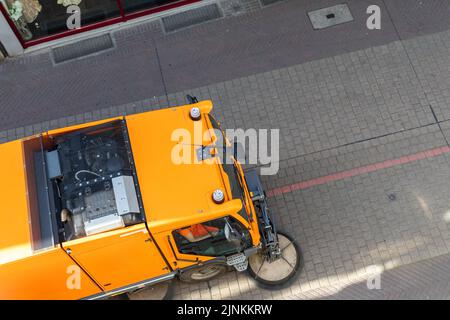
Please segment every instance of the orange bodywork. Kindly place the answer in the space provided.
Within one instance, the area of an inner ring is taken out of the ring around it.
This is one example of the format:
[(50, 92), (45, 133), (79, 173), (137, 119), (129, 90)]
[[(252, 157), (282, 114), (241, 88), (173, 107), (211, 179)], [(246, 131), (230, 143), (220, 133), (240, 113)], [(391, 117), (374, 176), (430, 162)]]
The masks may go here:
[[(28, 178), (24, 142), (34, 137), (0, 145), (2, 182), (0, 196), (2, 207), (0, 214), (0, 299), (77, 299), (89, 297), (169, 274), (175, 271), (214, 258), (207, 256), (194, 256), (173, 252), (176, 244), (172, 236), (173, 230), (230, 215), (248, 227), (255, 247), (261, 240), (255, 218), (249, 222), (236, 213), (243, 207), (241, 199), (232, 199), (229, 182), (223, 168), (215, 157), (193, 164), (176, 164), (173, 160), (173, 151), (177, 146), (190, 151), (193, 162), (199, 145), (211, 145), (218, 138), (208, 131), (212, 126), (207, 115), (213, 109), (210, 100), (197, 103), (202, 112), (201, 121), (192, 121), (189, 116), (190, 105), (126, 116), (126, 122), (146, 219), (143, 223), (64, 242), (45, 249), (35, 250), (33, 242), (34, 207), (28, 196), (32, 181)], [(50, 137), (123, 118), (119, 117), (45, 132), (42, 137)], [(225, 203), (215, 204), (211, 197), (212, 192), (219, 188), (225, 191)], [(200, 132), (201, 139), (189, 141), (173, 136), (178, 128), (196, 138)], [(70, 286), (70, 280), (79, 271), (78, 286)], [(248, 208), (254, 216), (254, 209), (249, 199)]]
[(32, 255), (31, 241), (27, 196), (27, 184), (25, 176), (22, 144), (19, 140), (1, 145), (1, 159), (3, 170), (0, 171), (1, 180), (4, 181), (0, 195), (0, 200), (2, 204), (2, 211), (0, 227), (0, 267), (5, 263)]

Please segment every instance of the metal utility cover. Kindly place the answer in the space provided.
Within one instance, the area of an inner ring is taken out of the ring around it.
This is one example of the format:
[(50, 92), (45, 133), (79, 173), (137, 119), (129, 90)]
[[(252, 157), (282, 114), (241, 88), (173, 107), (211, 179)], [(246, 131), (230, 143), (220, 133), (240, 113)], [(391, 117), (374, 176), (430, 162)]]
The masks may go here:
[(314, 29), (321, 29), (333, 26), (339, 24), (349, 22), (354, 20), (352, 15), (347, 4), (341, 4), (334, 6), (325, 8), (309, 12), (308, 11), (308, 15), (310, 19)]

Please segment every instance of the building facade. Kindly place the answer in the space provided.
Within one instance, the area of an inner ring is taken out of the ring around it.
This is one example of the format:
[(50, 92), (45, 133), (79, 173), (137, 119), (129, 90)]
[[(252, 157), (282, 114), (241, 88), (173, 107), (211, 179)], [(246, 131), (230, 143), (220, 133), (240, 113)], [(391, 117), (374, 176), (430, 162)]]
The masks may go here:
[(21, 53), (27, 48), (75, 34), (85, 32), (128, 20), (200, 1), (201, 0), (0, 0), (0, 42), (9, 56), (13, 56)]

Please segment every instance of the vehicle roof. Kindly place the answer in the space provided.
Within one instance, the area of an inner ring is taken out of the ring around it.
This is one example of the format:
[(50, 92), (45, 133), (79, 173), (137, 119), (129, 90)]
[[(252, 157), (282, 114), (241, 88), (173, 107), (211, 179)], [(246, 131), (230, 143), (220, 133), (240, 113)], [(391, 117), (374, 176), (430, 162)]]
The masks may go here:
[[(189, 105), (125, 116), (146, 217), (150, 230), (155, 233), (207, 220), (233, 212), (237, 212), (242, 206), (240, 200), (231, 200), (228, 180), (224, 180), (224, 173), (217, 158), (212, 158), (196, 164), (175, 164), (171, 157), (173, 147), (187, 141), (172, 141), (172, 133), (177, 129), (184, 129), (193, 136), (195, 122), (188, 116), (192, 105)], [(0, 173), (3, 182), (0, 188), (0, 203), (2, 203), (0, 230), (0, 265), (9, 262), (33, 255), (32, 235), (31, 231), (28, 193), (23, 142), (29, 138), (0, 144), (1, 163), (3, 169)], [(124, 118), (117, 117), (48, 131), (42, 135), (56, 135)], [(202, 134), (209, 129), (205, 115), (211, 111), (212, 105), (210, 101), (202, 101), (197, 104), (202, 111), (202, 120), (197, 122), (202, 124)], [(225, 203), (219, 205), (212, 202), (212, 192), (219, 187), (225, 192)], [(213, 141), (214, 135), (208, 135), (200, 144), (207, 145)], [(195, 151), (201, 146), (192, 144), (188, 145), (192, 152), (192, 157), (196, 156)]]
[(145, 211), (149, 227), (152, 232), (157, 232), (187, 225), (199, 219), (207, 220), (214, 215), (223, 215), (232, 210), (239, 210), (241, 205), (233, 201), (228, 201), (232, 204), (215, 204), (212, 199), (213, 190), (220, 188), (226, 193), (228, 189), (218, 159), (214, 157), (196, 164), (176, 164), (172, 159), (172, 154), (174, 147), (184, 145), (191, 150), (192, 159), (196, 157), (196, 150), (201, 147), (200, 143), (207, 145), (212, 143), (214, 135), (206, 134), (206, 138), (201, 141), (188, 141), (184, 138), (177, 141), (171, 137), (175, 130), (182, 129), (185, 133), (189, 132), (193, 140), (195, 125), (201, 124), (201, 129), (197, 129), (201, 136), (210, 129), (206, 121), (206, 116), (213, 106), (210, 101), (199, 102), (199, 106), (204, 113), (200, 121), (192, 121), (189, 115), (192, 105), (183, 106), (126, 116), (127, 126)]
[(0, 265), (15, 260), (28, 256), (32, 254), (31, 234), (30, 230), (28, 209), (27, 190), (26, 179), (24, 167), (24, 152), (21, 140), (0, 144), (1, 163), (0, 178), (2, 182), (0, 190), (0, 202), (2, 206), (0, 213), (1, 217), (0, 228)]

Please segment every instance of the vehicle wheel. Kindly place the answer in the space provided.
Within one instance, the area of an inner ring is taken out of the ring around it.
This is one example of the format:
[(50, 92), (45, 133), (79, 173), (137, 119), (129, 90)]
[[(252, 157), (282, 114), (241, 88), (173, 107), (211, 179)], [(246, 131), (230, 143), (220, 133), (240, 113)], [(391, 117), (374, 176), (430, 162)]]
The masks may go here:
[(190, 283), (197, 282), (208, 281), (216, 277), (225, 273), (228, 269), (227, 265), (220, 263), (213, 263), (200, 266), (196, 267), (185, 271), (180, 274), (179, 278), (181, 281)]
[(272, 290), (279, 289), (289, 286), (300, 272), (303, 265), (303, 259), (301, 251), (296, 242), (289, 236), (284, 233), (279, 232), (278, 235), (281, 251), (281, 258), (272, 262), (267, 261), (262, 254), (256, 254), (249, 257), (249, 262), (248, 271), (252, 278), (255, 279), (258, 285), (263, 288)]
[(127, 295), (129, 300), (168, 300), (172, 298), (173, 292), (173, 281), (164, 281), (166, 282), (159, 283), (155, 285), (145, 287), (132, 292), (128, 292)]

